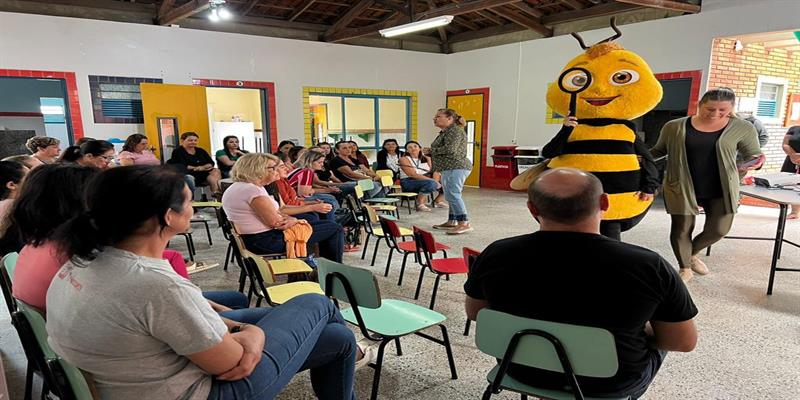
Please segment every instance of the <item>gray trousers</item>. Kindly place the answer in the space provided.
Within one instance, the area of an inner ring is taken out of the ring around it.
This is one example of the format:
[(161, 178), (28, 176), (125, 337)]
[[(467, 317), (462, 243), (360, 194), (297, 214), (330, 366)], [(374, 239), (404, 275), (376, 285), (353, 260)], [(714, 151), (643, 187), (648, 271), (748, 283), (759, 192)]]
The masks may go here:
[(702, 232), (693, 238), (691, 236), (695, 226), (696, 215), (671, 215), (672, 222), (671, 224), (670, 241), (675, 255), (681, 268), (691, 268), (691, 257), (697, 254), (705, 248), (715, 243), (724, 237), (730, 231), (735, 214), (726, 212), (723, 197), (704, 200), (698, 199), (698, 203), (705, 210), (705, 221)]

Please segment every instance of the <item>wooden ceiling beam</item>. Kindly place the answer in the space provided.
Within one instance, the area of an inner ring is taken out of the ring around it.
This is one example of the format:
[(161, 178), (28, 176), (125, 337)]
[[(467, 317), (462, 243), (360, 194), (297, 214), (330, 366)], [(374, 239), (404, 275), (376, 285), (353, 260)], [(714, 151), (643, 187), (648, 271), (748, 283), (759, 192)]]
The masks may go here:
[(477, 11), (499, 6), (516, 3), (523, 0), (472, 0), (470, 1), (466, 1), (456, 4), (455, 3), (424, 12), (416, 15), (414, 19), (417, 20), (426, 19), (440, 16), (449, 15), (456, 16)]
[(531, 15), (535, 18), (541, 18), (545, 14), (541, 11), (536, 9), (525, 3), (514, 3), (510, 5), (519, 10)]
[(522, 31), (527, 29), (515, 23), (509, 23), (507, 24), (483, 29), (479, 31), (469, 31), (451, 35), (449, 38), (449, 43), (451, 44), (459, 42), (484, 38)]
[(544, 26), (541, 22), (523, 15), (511, 9), (504, 7), (497, 7), (492, 10), (499, 15), (511, 21), (534, 31), (546, 37), (550, 37), (553, 36), (553, 31), (551, 28)]
[(410, 15), (409, 8), (407, 7), (401, 6), (388, 0), (375, 0), (375, 2), (379, 4), (387, 7), (394, 11), (401, 13), (405, 15)]
[(209, 0), (192, 0), (178, 7), (173, 8), (164, 14), (159, 14), (158, 21), (160, 25), (169, 25), (208, 9), (210, 6)]
[(635, 10), (643, 8), (644, 6), (615, 2), (613, 3), (604, 3), (596, 5), (580, 10), (568, 11), (542, 17), (541, 23), (546, 26), (551, 26), (563, 23), (572, 22), (589, 18), (614, 15), (623, 12)]
[[(442, 48), (443, 52), (448, 53), (449, 51), (448, 40), (446, 31), (444, 27), (438, 27), (437, 30), (442, 44)], [(426, 0), (427, 6), (428, 4), (429, 9), (435, 9), (435, 4), (433, 0)]]
[(584, 4), (576, 0), (562, 0), (561, 2), (565, 4), (574, 10), (579, 10), (585, 8)]
[(702, 10), (700, 5), (686, 3), (681, 1), (669, 0), (616, 0), (616, 2), (621, 3), (636, 5), (673, 11), (692, 13), (698, 13)]
[(312, 5), (313, 5), (316, 0), (305, 0), (305, 2), (301, 4), (294, 10), (290, 16), (289, 15), (288, 21), (293, 21), (302, 14)]
[(175, 0), (164, 0), (160, 6), (158, 10), (158, 15), (164, 15), (170, 10), (174, 7)]
[(326, 40), (330, 36), (339, 31), (342, 30), (360, 14), (370, 6), (373, 4), (374, 0), (361, 0), (348, 10), (342, 17), (337, 20), (325, 34)]
[(258, 4), (261, 0), (249, 0), (241, 9), (239, 12), (240, 17), (241, 16), (245, 16), (251, 12)]
[(380, 30), (401, 24), (406, 22), (408, 18), (406, 15), (394, 14), (392, 16), (381, 22), (358, 28), (343, 29), (331, 34), (326, 33), (324, 37), (325, 41), (330, 42), (339, 42), (366, 36), (377, 33)]

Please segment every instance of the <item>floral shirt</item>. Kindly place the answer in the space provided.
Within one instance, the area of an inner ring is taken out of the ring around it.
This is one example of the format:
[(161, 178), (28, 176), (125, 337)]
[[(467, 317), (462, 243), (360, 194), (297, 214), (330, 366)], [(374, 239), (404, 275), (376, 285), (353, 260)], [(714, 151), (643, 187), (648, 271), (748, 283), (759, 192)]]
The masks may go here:
[(466, 169), (471, 170), (472, 164), (467, 157), (467, 142), (466, 133), (463, 128), (454, 123), (451, 126), (440, 132), (431, 145), (431, 153), (433, 160), (432, 171), (437, 172), (448, 170)]

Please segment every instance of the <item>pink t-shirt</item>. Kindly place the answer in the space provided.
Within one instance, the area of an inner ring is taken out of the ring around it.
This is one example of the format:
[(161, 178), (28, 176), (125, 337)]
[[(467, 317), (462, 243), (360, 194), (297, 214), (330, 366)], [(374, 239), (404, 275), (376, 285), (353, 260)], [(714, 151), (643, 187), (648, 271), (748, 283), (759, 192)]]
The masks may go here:
[(125, 159), (131, 159), (134, 165), (161, 165), (160, 160), (151, 152), (146, 150), (141, 153), (132, 152), (128, 151), (124, 151), (120, 152), (118, 156), (120, 160)]
[(25, 245), (20, 252), (12, 280), (14, 297), (26, 303), (43, 311), (46, 309), (46, 295), (52, 279), (68, 258), (58, 254), (55, 244), (51, 241), (46, 241), (39, 246)]
[(256, 234), (271, 230), (272, 228), (264, 223), (255, 213), (251, 205), (252, 200), (258, 197), (266, 197), (277, 211), (279, 205), (275, 199), (266, 192), (265, 188), (251, 183), (239, 182), (235, 182), (225, 190), (222, 198), (223, 208), (229, 220), (235, 223), (240, 234)]

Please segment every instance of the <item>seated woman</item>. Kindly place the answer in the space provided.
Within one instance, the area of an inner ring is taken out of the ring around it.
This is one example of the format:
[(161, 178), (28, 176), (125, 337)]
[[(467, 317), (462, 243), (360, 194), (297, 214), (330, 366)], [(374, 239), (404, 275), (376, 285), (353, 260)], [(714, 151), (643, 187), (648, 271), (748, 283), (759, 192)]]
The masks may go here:
[(289, 140), (284, 140), (279, 143), (277, 152), (275, 153), (282, 153), (288, 155), (289, 151), (295, 146), (294, 142), (293, 142)]
[(26, 146), (31, 153), (33, 157), (43, 164), (51, 164), (56, 162), (61, 151), (60, 148), (60, 142), (57, 138), (42, 136), (35, 136), (30, 138), (26, 142)]
[[(300, 196), (290, 178), (290, 171), (294, 171), (293, 164), (289, 161), (289, 157), (281, 153), (276, 156), (281, 162), (277, 168), (278, 173), (280, 178), (273, 183), (279, 195), (283, 211), (288, 214), (294, 216), (311, 212), (318, 213), (324, 218), (332, 220), (334, 219), (335, 210), (338, 209), (338, 203), (335, 198), (331, 197), (323, 198), (311, 198)], [(304, 217), (298, 217), (304, 219)]]
[[(310, 369), (313, 389), (320, 399), (353, 399), (353, 373), (358, 350), (352, 333), (331, 301), (323, 296), (311, 294), (299, 296), (278, 307), (250, 309), (252, 324), (244, 324), (220, 317), (203, 298), (199, 288), (176, 274), (161, 255), (167, 243), (174, 235), (187, 229), (192, 216), (191, 195), (180, 174), (159, 167), (133, 166), (105, 171), (89, 185), (86, 196), (87, 210), (60, 227), (54, 239), (69, 260), (54, 278), (47, 295), (47, 330), (53, 350), (74, 365), (92, 375), (101, 399), (273, 399), (298, 371)], [(141, 211), (119, 213), (120, 209)]]
[(15, 155), (3, 158), (2, 161), (10, 161), (19, 163), (31, 170), (34, 168), (44, 164), (36, 158), (32, 156), (28, 155), (21, 154), (19, 155)]
[(346, 143), (350, 143), (351, 152), (350, 156), (353, 161), (361, 168), (371, 169), (371, 165), (367, 157), (360, 150), (358, 145), (356, 141), (351, 140)]
[[(370, 179), (375, 181), (373, 189), (364, 195), (368, 198), (383, 196), (384, 190), (380, 183), (380, 177), (368, 168), (356, 163), (353, 158), (351, 158), (353, 146), (350, 142), (343, 141), (336, 143), (337, 156), (330, 161), (329, 166), (334, 175), (343, 182), (356, 182), (363, 179)], [(347, 186), (340, 187), (344, 193), (348, 194), (353, 192), (353, 187)]]
[(334, 185), (330, 186), (315, 187), (314, 183), (317, 178), (315, 172), (324, 169), (325, 155), (317, 151), (309, 151), (305, 153), (294, 163), (295, 169), (288, 173), (288, 181), (297, 192), (298, 196), (307, 200), (321, 200), (329, 204), (336, 209), (339, 207), (339, 200), (336, 196), (341, 194), (341, 189)]
[(161, 163), (159, 159), (154, 155), (153, 150), (150, 146), (148, 139), (145, 135), (136, 133), (129, 136), (126, 140), (121, 151), (118, 156), (119, 160), (121, 166), (142, 165), (160, 165)]
[(223, 149), (217, 151), (215, 155), (219, 169), (223, 178), (228, 178), (230, 174), (230, 171), (238, 158), (249, 152), (240, 149), (238, 136), (232, 135), (230, 136), (226, 136), (223, 140)]
[(203, 148), (197, 147), (199, 136), (194, 132), (184, 132), (180, 138), (180, 146), (174, 149), (168, 163), (175, 166), (178, 166), (179, 170), (187, 175), (187, 183), (192, 193), (195, 187), (207, 183), (215, 198), (220, 197), (220, 190), (219, 181), (221, 178), (220, 170), (214, 167), (214, 162), (209, 155)]
[[(12, 161), (0, 161), (0, 237), (4, 236), (5, 232), (9, 225), (9, 220), (8, 215), (17, 196), (20, 190), (23, 180), (29, 171), (29, 168), (20, 163)], [(0, 254), (0, 256), (12, 251), (14, 244), (20, 244), (19, 240), (15, 237), (11, 244), (10, 248)], [(3, 241), (0, 239), (0, 248), (5, 247)]]
[(391, 170), (393, 173), (393, 179), (399, 179), (400, 170), (399, 161), (405, 155), (403, 151), (400, 150), (398, 142), (394, 139), (385, 139), (382, 145), (382, 149), (377, 154), (377, 170)]
[[(286, 245), (283, 231), (297, 223), (297, 219), (285, 213), (285, 209), (281, 210), (278, 202), (267, 193), (265, 186), (280, 179), (277, 170), (280, 160), (271, 154), (250, 153), (239, 159), (232, 170), (232, 179), (236, 182), (226, 190), (222, 198), (223, 208), (229, 219), (235, 224), (247, 248), (256, 253), (283, 253)], [(307, 244), (319, 243), (320, 255), (331, 260), (341, 261), (344, 243), (343, 227), (329, 219), (309, 222), (314, 230)], [(318, 205), (329, 207), (326, 203)]]
[(71, 146), (65, 149), (59, 160), (61, 162), (68, 162), (75, 163), (82, 166), (92, 167), (100, 169), (106, 169), (112, 166), (114, 163), (115, 150), (113, 144), (104, 140), (88, 140), (77, 146)]
[(404, 192), (414, 192), (419, 193), (416, 203), (417, 210), (422, 211), (432, 211), (424, 204), (425, 200), (426, 194), (432, 194), (441, 188), (441, 184), (431, 177), (430, 167), (427, 157), (421, 153), (421, 147), (416, 141), (409, 141), (406, 145), (406, 154), (399, 160), (401, 183), (401, 187)]

